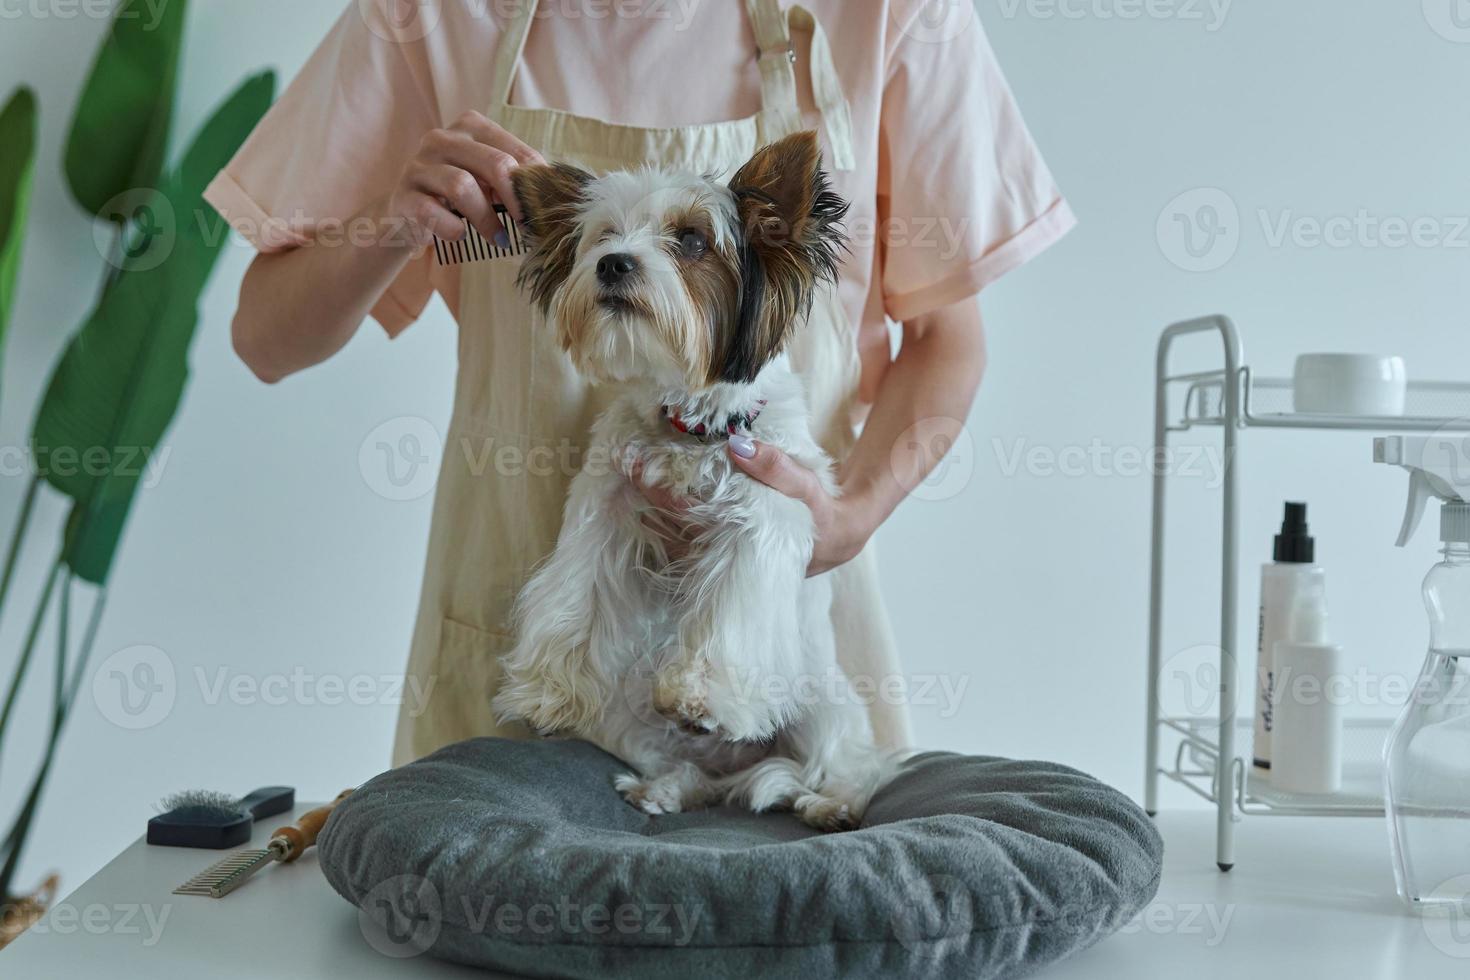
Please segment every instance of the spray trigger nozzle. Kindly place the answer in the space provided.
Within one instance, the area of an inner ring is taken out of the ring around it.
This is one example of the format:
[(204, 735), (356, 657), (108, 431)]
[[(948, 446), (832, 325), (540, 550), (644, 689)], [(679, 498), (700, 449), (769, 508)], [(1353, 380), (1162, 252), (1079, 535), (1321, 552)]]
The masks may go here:
[(1398, 547), (1405, 547), (1409, 543), (1421, 522), (1432, 494), (1427, 476), (1422, 470), (1412, 470), (1408, 503), (1399, 535), (1396, 543)]
[(1396, 436), (1374, 439), (1374, 461), (1398, 466), (1409, 471), (1411, 477), (1407, 505), (1397, 544), (1401, 547), (1406, 546), (1417, 530), (1431, 498), (1438, 499), (1448, 504), (1462, 504), (1470, 499), (1470, 438)]

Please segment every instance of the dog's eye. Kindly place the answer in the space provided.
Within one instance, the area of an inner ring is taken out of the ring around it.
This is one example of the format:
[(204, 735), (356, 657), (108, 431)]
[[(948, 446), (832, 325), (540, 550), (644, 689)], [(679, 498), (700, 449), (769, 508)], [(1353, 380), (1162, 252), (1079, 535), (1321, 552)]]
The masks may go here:
[(679, 250), (681, 255), (686, 258), (699, 258), (708, 250), (708, 240), (702, 232), (696, 229), (687, 228), (679, 231)]

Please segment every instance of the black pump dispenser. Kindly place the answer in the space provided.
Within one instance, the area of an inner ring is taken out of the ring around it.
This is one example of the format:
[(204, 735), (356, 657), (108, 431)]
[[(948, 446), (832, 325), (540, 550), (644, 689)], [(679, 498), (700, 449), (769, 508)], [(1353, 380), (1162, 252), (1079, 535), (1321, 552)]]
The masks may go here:
[(1285, 511), (1281, 532), (1274, 538), (1274, 561), (1280, 563), (1303, 564), (1312, 564), (1315, 559), (1315, 542), (1309, 531), (1307, 516), (1307, 504), (1298, 502), (1288, 502), (1285, 506)]

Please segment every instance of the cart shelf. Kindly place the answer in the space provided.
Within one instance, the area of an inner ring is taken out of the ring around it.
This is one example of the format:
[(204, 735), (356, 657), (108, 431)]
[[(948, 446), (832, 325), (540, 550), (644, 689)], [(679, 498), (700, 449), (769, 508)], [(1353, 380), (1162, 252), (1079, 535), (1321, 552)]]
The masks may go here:
[[(1249, 368), (1240, 369), (1241, 397), (1240, 424), (1246, 427), (1331, 430), (1407, 432), (1420, 431), (1470, 431), (1470, 383), (1429, 381), (1411, 382), (1408, 386), (1405, 415), (1400, 416), (1345, 416), (1299, 413), (1293, 407), (1294, 381), (1281, 378), (1254, 378)], [(1207, 372), (1203, 374), (1180, 376), (1167, 381), (1188, 381), (1182, 417), (1173, 431), (1182, 431), (1197, 426), (1221, 426), (1226, 414), (1224, 372)]]
[[(1388, 719), (1347, 719), (1344, 728), (1342, 784), (1338, 792), (1330, 794), (1307, 794), (1290, 792), (1272, 785), (1268, 773), (1246, 763), (1244, 757), (1236, 756), (1230, 780), (1234, 807), (1244, 815), (1302, 815), (1383, 816), (1383, 749), (1391, 723)], [(1215, 792), (1219, 755), (1214, 719), (1192, 718), (1163, 718), (1161, 724), (1179, 736), (1179, 743), (1171, 765), (1160, 770), (1161, 774), (1211, 802), (1218, 802)], [(1248, 746), (1252, 727), (1248, 719), (1236, 720), (1237, 744)]]

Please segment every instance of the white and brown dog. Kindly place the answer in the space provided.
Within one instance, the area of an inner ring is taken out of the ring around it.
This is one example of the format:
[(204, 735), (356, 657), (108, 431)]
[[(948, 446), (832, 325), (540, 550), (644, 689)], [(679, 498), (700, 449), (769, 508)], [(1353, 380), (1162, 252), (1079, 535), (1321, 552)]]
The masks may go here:
[[(522, 167), (513, 178), (532, 242), (520, 278), (580, 373), (594, 384), (616, 387), (616, 396), (593, 428), (588, 456), (611, 464), (585, 467), (574, 479), (557, 548), (521, 593), (516, 613), (517, 643), (504, 659), (505, 682), (493, 705), (499, 717), (590, 740), (637, 769), (616, 783), (629, 802), (650, 813), (668, 813), (724, 801), (760, 810), (789, 808), (814, 828), (856, 827), (875, 791), (898, 770), (897, 757), (874, 748), (865, 710), (836, 663), (827, 578), (805, 576), (815, 540), (808, 507), (744, 475), (731, 464), (724, 441), (732, 435), (757, 437), (812, 470), (835, 493), (831, 462), (814, 440), (802, 388), (782, 350), (805, 319), (817, 289), (834, 280), (847, 204), (830, 191), (815, 134), (803, 132), (762, 149), (724, 186), (707, 176), (655, 169), (595, 176), (568, 165)], [(646, 485), (668, 487), (689, 500), (676, 519), (655, 509), (629, 479), (635, 468)]]

